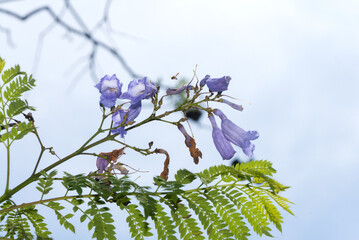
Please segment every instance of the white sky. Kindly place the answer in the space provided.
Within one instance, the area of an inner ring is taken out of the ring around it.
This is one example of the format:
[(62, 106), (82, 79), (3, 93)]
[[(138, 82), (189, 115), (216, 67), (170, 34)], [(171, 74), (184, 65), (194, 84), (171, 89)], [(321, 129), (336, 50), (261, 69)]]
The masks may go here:
[[(110, 13), (113, 28), (128, 35), (116, 35), (115, 41), (124, 57), (137, 73), (147, 76), (154, 80), (161, 78), (168, 84), (172, 83), (169, 78), (178, 72), (183, 77), (191, 78), (194, 67), (198, 63), (198, 76), (209, 74), (214, 77), (230, 75), (232, 79), (228, 94), (249, 102), (242, 113), (223, 107), (224, 111), (234, 122), (248, 130), (259, 130), (260, 137), (256, 142), (256, 159), (269, 159), (278, 171), (277, 178), (283, 183), (292, 187), (284, 195), (294, 202), (293, 210), (296, 216), (284, 215), (283, 233), (275, 233), (276, 239), (296, 240), (309, 239), (357, 239), (359, 234), (354, 230), (358, 224), (359, 209), (357, 205), (358, 193), (353, 185), (358, 181), (359, 129), (358, 93), (359, 33), (357, 25), (359, 21), (359, 1), (196, 1), (190, 0), (162, 1), (136, 0), (132, 1), (114, 1)], [(35, 74), (38, 87), (26, 96), (30, 103), (37, 107), (36, 122), (45, 144), (52, 146), (61, 157), (70, 153), (97, 129), (100, 116), (98, 108), (99, 97), (88, 72), (77, 75), (87, 63), (81, 57), (86, 55), (89, 48), (81, 39), (69, 35), (58, 26), (44, 41), (39, 67)], [(145, 147), (149, 141), (155, 140), (155, 147), (163, 147), (172, 153), (171, 172), (184, 167), (197, 171), (214, 164), (222, 163), (210, 139), (210, 130), (207, 119), (203, 119), (203, 128), (193, 127), (198, 146), (204, 154), (200, 166), (193, 166), (179, 131), (170, 126), (164, 131), (158, 131), (162, 124), (154, 123), (150, 129), (143, 128), (129, 133), (126, 142)], [(0, 56), (7, 60), (8, 67), (18, 62), (28, 72), (32, 71), (38, 33), (48, 25), (48, 17), (44, 14), (24, 23), (0, 15), (0, 26), (11, 28), (16, 48), (8, 47), (4, 33), (0, 33)], [(16, 165), (12, 167), (15, 177), (13, 184), (22, 181), (23, 174), (27, 174), (34, 163), (33, 137), (28, 137), (14, 149)], [(129, 151), (123, 161), (132, 165), (151, 172), (140, 179), (140, 183), (149, 184), (152, 176), (159, 173), (163, 162), (162, 156), (151, 156), (145, 159), (138, 154)], [(105, 54), (100, 54), (98, 76), (115, 73), (126, 86), (131, 79), (114, 59)], [(93, 25), (102, 13), (102, 5), (95, 1), (78, 1), (74, 4), (85, 21)], [(94, 171), (96, 160), (82, 157), (65, 164), (60, 170), (73, 173)], [(32, 1), (0, 5), (24, 13), (35, 7)], [(73, 238), (73, 233), (57, 230), (54, 239)], [(86, 229), (79, 229), (78, 239), (89, 234)], [(114, 145), (108, 145), (93, 151), (110, 151)], [(121, 230), (121, 239), (125, 239), (127, 228)], [(78, 65), (73, 71), (67, 71), (74, 62)], [(54, 6), (59, 11), (61, 4), (54, 2)], [(51, 162), (55, 160), (50, 157), (46, 161)], [(158, 163), (158, 169), (151, 167)], [(60, 228), (54, 225), (53, 230)]]

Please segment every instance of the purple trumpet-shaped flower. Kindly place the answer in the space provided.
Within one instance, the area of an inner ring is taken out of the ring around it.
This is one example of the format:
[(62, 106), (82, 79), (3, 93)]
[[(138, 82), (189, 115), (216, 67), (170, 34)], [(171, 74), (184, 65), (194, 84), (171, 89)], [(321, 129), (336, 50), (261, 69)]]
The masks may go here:
[(101, 157), (98, 157), (96, 163), (96, 165), (98, 169), (98, 173), (101, 173), (99, 174), (103, 173), (104, 169), (105, 170), (109, 163), (108, 160), (105, 159)]
[(97, 87), (100, 93), (101, 93), (100, 100), (100, 104), (101, 104), (105, 107), (111, 108), (111, 107), (115, 106), (116, 100), (120, 97), (122, 92), (121, 93), (122, 84), (117, 78), (115, 74), (110, 77), (109, 75), (105, 75), (98, 84), (95, 85), (96, 89)]
[(224, 135), (226, 139), (227, 139), (234, 144), (242, 148), (243, 152), (249, 157), (253, 157), (253, 152), (255, 148), (255, 145), (249, 141), (257, 139), (259, 135), (257, 131), (246, 131), (241, 128), (228, 119), (227, 118), (223, 113), (223, 112), (218, 109), (217, 108), (214, 112), (216, 115), (220, 117), (222, 121), (221, 126)]
[(174, 88), (169, 88), (166, 90), (166, 94), (168, 95), (179, 94), (185, 90), (186, 89), (192, 90), (194, 87), (191, 85), (185, 85), (181, 87), (176, 89)]
[(156, 87), (151, 81), (147, 80), (147, 77), (144, 77), (144, 78), (136, 80), (136, 79), (132, 81), (129, 83), (127, 92), (123, 93), (121, 97), (121, 99), (127, 99), (131, 100), (132, 103), (136, 103), (144, 99), (146, 99), (150, 98), (154, 96), (157, 90)]
[(221, 99), (221, 103), (222, 102), (228, 105), (234, 109), (236, 110), (243, 111), (243, 109), (242, 105), (239, 105), (229, 101), (225, 99)]
[(114, 128), (117, 128), (110, 131), (114, 134), (121, 134), (122, 139), (126, 133), (127, 133), (124, 127), (125, 126), (119, 127), (117, 127), (123, 123), (126, 125), (131, 122), (136, 118), (137, 118), (140, 113), (142, 107), (141, 102), (140, 100), (139, 102), (131, 104), (129, 108), (124, 110), (125, 109), (121, 109), (115, 112), (112, 116), (112, 120), (114, 123)]
[(232, 78), (228, 76), (224, 76), (221, 78), (210, 78), (210, 76), (206, 74), (205, 78), (200, 81), (200, 86), (202, 86), (202, 87), (207, 84), (207, 86), (211, 92), (221, 92), (227, 90), (228, 88), (229, 83), (231, 79)]
[(210, 115), (209, 118), (213, 128), (212, 135), (213, 140), (216, 148), (224, 160), (228, 160), (232, 158), (236, 152), (233, 148), (231, 144), (225, 137), (222, 131), (217, 125), (215, 119), (213, 115)]

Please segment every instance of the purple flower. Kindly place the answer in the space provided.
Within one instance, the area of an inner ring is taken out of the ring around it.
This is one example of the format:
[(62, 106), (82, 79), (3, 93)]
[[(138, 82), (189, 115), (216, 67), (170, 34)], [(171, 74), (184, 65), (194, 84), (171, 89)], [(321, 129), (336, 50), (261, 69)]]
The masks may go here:
[(140, 113), (142, 107), (141, 102), (140, 100), (139, 102), (131, 104), (129, 108), (127, 109), (121, 109), (115, 112), (112, 116), (112, 120), (114, 123), (114, 128), (116, 128), (110, 131), (114, 134), (121, 134), (122, 139), (126, 133), (127, 133), (124, 127), (125, 126), (117, 127), (124, 123), (124, 125), (126, 125), (131, 122), (136, 118), (137, 118)]
[(127, 92), (123, 93), (121, 97), (121, 99), (127, 99), (131, 100), (132, 103), (136, 103), (142, 100), (142, 99), (146, 99), (150, 98), (154, 96), (157, 90), (156, 87), (151, 81), (147, 80), (147, 77), (144, 77), (144, 78), (136, 80), (136, 79), (132, 81), (129, 83)]
[(236, 110), (243, 111), (243, 109), (242, 105), (239, 105), (229, 101), (225, 99), (221, 99), (221, 103), (222, 102), (228, 105), (234, 109)]
[(228, 119), (227, 118), (223, 113), (223, 112), (218, 109), (217, 108), (214, 112), (216, 115), (220, 117), (222, 121), (221, 126), (224, 135), (226, 139), (227, 139), (234, 144), (242, 148), (243, 152), (249, 157), (253, 157), (253, 152), (256, 146), (249, 141), (254, 140), (259, 137), (259, 135), (257, 131), (246, 131), (241, 128)]
[(185, 90), (186, 89), (192, 90), (194, 87), (190, 85), (185, 85), (181, 87), (176, 89), (174, 88), (169, 88), (166, 90), (166, 94), (168, 95), (179, 94)]
[(107, 160), (101, 157), (98, 157), (96, 163), (96, 165), (98, 169), (98, 173), (101, 173), (99, 174), (103, 173), (103, 172), (106, 168), (109, 163)]
[(231, 79), (232, 78), (228, 76), (224, 76), (221, 78), (210, 78), (210, 76), (206, 74), (205, 78), (200, 81), (200, 86), (202, 86), (203, 87), (206, 83), (207, 85), (207, 86), (211, 92), (220, 92), (224, 91), (228, 89), (228, 86)]
[(225, 137), (222, 131), (217, 125), (215, 119), (213, 115), (210, 115), (209, 118), (213, 128), (212, 135), (213, 140), (216, 148), (220, 154), (222, 156), (223, 160), (227, 160), (231, 159), (234, 155), (236, 151), (233, 148), (231, 144)]
[(117, 79), (115, 74), (110, 77), (109, 75), (105, 75), (98, 84), (95, 85), (96, 89), (97, 87), (100, 93), (101, 93), (100, 100), (100, 104), (101, 104), (105, 107), (111, 108), (111, 107), (115, 106), (116, 100), (120, 97), (121, 93), (122, 83), (120, 83), (119, 79)]

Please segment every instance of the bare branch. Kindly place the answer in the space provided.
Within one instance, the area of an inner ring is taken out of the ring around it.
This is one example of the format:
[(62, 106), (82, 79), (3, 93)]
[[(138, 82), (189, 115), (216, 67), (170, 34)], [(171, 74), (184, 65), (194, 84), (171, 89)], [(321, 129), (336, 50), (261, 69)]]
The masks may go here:
[(11, 30), (7, 28), (0, 26), (0, 31), (4, 32), (6, 35), (7, 42), (9, 46), (14, 48), (15, 46), (15, 45), (12, 39)]
[[(132, 77), (137, 78), (140, 76), (134, 72), (124, 59), (118, 52), (116, 49), (106, 43), (99, 40), (93, 37), (92, 33), (88, 32), (86, 25), (83, 22), (80, 17), (72, 7), (71, 4), (67, 4), (68, 8), (77, 21), (84, 29), (84, 31), (79, 30), (64, 21), (60, 16), (56, 15), (54, 11), (48, 6), (43, 6), (35, 9), (24, 15), (20, 15), (12, 11), (6, 9), (0, 8), (0, 14), (4, 14), (15, 18), (21, 21), (25, 21), (30, 18), (42, 12), (48, 13), (53, 20), (59, 25), (65, 29), (69, 32), (73, 34), (81, 37), (91, 42), (93, 46), (93, 49), (98, 47), (110, 53), (119, 61), (122, 66)], [(94, 61), (95, 55), (97, 54), (91, 54), (89, 60)], [(94, 66), (93, 62), (89, 65)], [(94, 56), (92, 60), (91, 59), (92, 55)], [(65, 0), (65, 1), (69, 3), (69, 1)]]

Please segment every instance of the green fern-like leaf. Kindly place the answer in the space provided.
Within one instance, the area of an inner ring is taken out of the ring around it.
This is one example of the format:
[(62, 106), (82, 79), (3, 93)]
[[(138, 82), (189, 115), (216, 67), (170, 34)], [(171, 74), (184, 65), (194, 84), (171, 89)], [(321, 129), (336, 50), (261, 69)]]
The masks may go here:
[(212, 190), (206, 193), (205, 194), (205, 195), (212, 203), (215, 207), (217, 212), (228, 226), (228, 228), (233, 234), (236, 238), (237, 239), (246, 240), (249, 235), (249, 229), (245, 226), (245, 222), (243, 221), (243, 217), (237, 212), (237, 208), (232, 204), (216, 189), (212, 189)]
[(0, 73), (1, 73), (4, 67), (6, 62), (0, 57)]
[(114, 222), (113, 217), (112, 219), (112, 214), (108, 212), (108, 208), (105, 207), (100, 209), (99, 210), (94, 216), (92, 220), (94, 227), (95, 227), (93, 235), (93, 238), (100, 240), (106, 239), (111, 240), (116, 240), (115, 233), (115, 228), (112, 223)]
[(13, 117), (18, 115), (22, 113), (26, 110), (30, 110), (35, 111), (35, 108), (31, 106), (29, 106), (27, 101), (25, 99), (24, 101), (20, 99), (15, 99), (10, 102), (6, 113), (9, 118), (13, 118)]
[(283, 218), (280, 213), (277, 209), (275, 205), (271, 202), (267, 195), (260, 190), (252, 188), (242, 187), (241, 190), (244, 191), (254, 204), (262, 213), (266, 215), (266, 216), (276, 227), (279, 231), (282, 231), (281, 224), (283, 222)]
[(142, 214), (137, 208), (136, 204), (131, 204), (126, 207), (125, 208), (129, 215), (126, 220), (129, 226), (130, 231), (131, 233), (131, 237), (136, 239), (137, 240), (141, 239), (142, 240), (144, 239), (144, 237), (150, 236), (154, 235), (150, 232), (150, 228), (149, 225), (146, 221), (144, 216)]
[(219, 165), (217, 166), (213, 166), (201, 172), (196, 174), (202, 182), (202, 183), (207, 185), (216, 179), (217, 177), (222, 176), (226, 176), (230, 175), (239, 181), (244, 180), (248, 177), (240, 171), (236, 170), (235, 168), (224, 165)]
[(237, 164), (235, 167), (235, 169), (245, 172), (250, 173), (255, 172), (259, 172), (265, 175), (272, 176), (277, 171), (272, 167), (272, 163), (266, 160), (258, 160), (254, 161), (250, 161), (245, 163)]
[(158, 235), (158, 239), (165, 240), (173, 240), (177, 239), (174, 234), (176, 233), (174, 229), (176, 227), (172, 224), (173, 222), (164, 210), (166, 210), (160, 204), (156, 204), (156, 214), (152, 216)]
[(53, 178), (57, 173), (57, 171), (55, 170), (49, 173), (49, 174), (45, 172), (42, 172), (42, 176), (45, 178), (40, 178), (38, 184), (39, 185), (35, 188), (38, 190), (42, 193), (42, 197), (43, 196), (49, 193), (53, 188), (51, 187), (53, 183)]
[(231, 239), (233, 236), (229, 231), (226, 224), (218, 215), (213, 209), (214, 207), (209, 203), (207, 199), (203, 197), (197, 192), (193, 192), (183, 197), (188, 201), (189, 205), (188, 206), (195, 212), (208, 235), (208, 239)]
[(289, 206), (288, 203), (290, 203), (294, 204), (287, 199), (279, 195), (278, 195), (266, 190), (265, 193), (269, 196), (281, 207), (286, 211), (292, 215), (294, 215), (295, 214), (291, 211)]
[(39, 236), (43, 238), (49, 238), (49, 235), (52, 233), (48, 230), (47, 225), (44, 220), (46, 219), (41, 215), (38, 213), (37, 208), (36, 210), (34, 206), (32, 206), (28, 208), (23, 210), (24, 215), (26, 216), (31, 223), (35, 230), (37, 236)]
[(172, 216), (173, 220), (174, 219), (179, 231), (181, 239), (196, 240), (200, 240), (205, 239), (202, 232), (195, 219), (191, 217), (191, 215), (186, 206), (182, 204), (179, 204), (179, 207), (175, 210), (171, 210)]
[(32, 78), (32, 75), (29, 76), (25, 75), (23, 77), (19, 76), (16, 80), (10, 82), (10, 84), (9, 84), (4, 92), (4, 98), (9, 101), (13, 101), (21, 97), (23, 93), (27, 91), (32, 89), (35, 85), (35, 79)]
[[(15, 66), (9, 69), (4, 71), (2, 75), (2, 79), (4, 84), (8, 83), (10, 81), (20, 74), (21, 74), (20, 66), (19, 65), (15, 65)], [(3, 60), (1, 64), (3, 69), (5, 63)]]
[[(5, 117), (3, 113), (1, 111), (0, 113), (0, 124), (4, 124), (3, 123), (5, 119)], [(1, 98), (0, 100), (1, 102)]]
[(188, 184), (194, 181), (197, 177), (194, 173), (191, 172), (186, 169), (179, 169), (175, 175), (175, 177), (176, 181), (182, 184)]
[(75, 190), (81, 197), (83, 190), (83, 188), (87, 188), (90, 184), (89, 182), (89, 178), (83, 174), (73, 175), (70, 174), (66, 172), (65, 171), (62, 183), (67, 190), (71, 191)]
[(270, 233), (271, 229), (267, 226), (270, 224), (265, 215), (261, 213), (251, 201), (250, 201), (245, 197), (243, 197), (243, 194), (238, 190), (233, 187), (225, 187), (227, 188), (222, 188), (221, 193), (225, 196), (236, 206), (237, 206), (237, 209), (241, 211), (241, 213), (247, 220), (253, 228), (254, 231), (260, 236), (262, 236), (262, 234), (272, 237)]
[(62, 215), (60, 211), (64, 209), (64, 207), (57, 202), (50, 202), (47, 204), (43, 204), (43, 205), (48, 207), (52, 209), (55, 213), (60, 224), (61, 225), (62, 225), (67, 229), (71, 230), (74, 234), (75, 233), (75, 229), (74, 225), (70, 223), (67, 219), (69, 219), (73, 217), (73, 214)]

